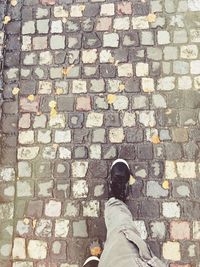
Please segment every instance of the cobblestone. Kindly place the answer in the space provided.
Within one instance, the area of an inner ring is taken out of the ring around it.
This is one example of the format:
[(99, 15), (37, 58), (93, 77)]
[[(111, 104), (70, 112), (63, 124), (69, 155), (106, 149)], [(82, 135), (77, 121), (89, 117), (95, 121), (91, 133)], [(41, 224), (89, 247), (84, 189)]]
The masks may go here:
[(199, 251), (198, 247), (199, 233), (199, 151), (199, 130), (200, 116), (199, 112), (200, 66), (199, 54), (200, 32), (198, 28), (200, 7), (196, 0), (161, 0), (138, 1), (79, 0), (75, 2), (71, 0), (26, 0), (17, 2), (16, 7), (0, 1), (0, 16), (10, 15), (11, 21), (5, 25), (0, 22), (0, 185), (0, 265), (18, 267), (43, 267), (51, 264), (56, 267), (79, 267), (85, 259), (87, 247), (94, 238), (98, 238), (102, 244), (105, 240), (105, 228), (102, 217), (107, 189), (105, 183), (111, 161), (121, 156), (129, 161), (133, 175), (137, 180), (130, 188), (130, 209), (134, 216), (137, 228), (150, 245), (155, 253), (167, 260), (171, 267), (198, 267)]

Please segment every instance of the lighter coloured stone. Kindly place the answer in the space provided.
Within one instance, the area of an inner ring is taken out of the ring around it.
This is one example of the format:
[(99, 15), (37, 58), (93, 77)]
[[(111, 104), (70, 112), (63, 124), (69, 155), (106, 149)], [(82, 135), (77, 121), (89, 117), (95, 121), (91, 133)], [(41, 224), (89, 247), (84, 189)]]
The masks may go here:
[(86, 127), (90, 128), (93, 127), (101, 127), (103, 124), (103, 115), (102, 113), (92, 112), (88, 114), (86, 123)]
[(12, 253), (13, 259), (24, 259), (26, 258), (25, 243), (25, 239), (23, 238), (15, 238), (14, 241), (13, 249)]
[(164, 202), (163, 204), (162, 202), (163, 215), (164, 217), (169, 218), (180, 218), (180, 207), (178, 203), (179, 202)]
[(109, 93), (112, 93), (119, 92), (120, 84), (121, 86), (122, 82), (123, 81), (114, 79), (110, 79), (106, 82), (108, 83), (107, 87), (108, 87), (107, 89)]
[(99, 213), (100, 205), (99, 206), (99, 201), (95, 200), (92, 200), (88, 202), (84, 201), (82, 202), (83, 210), (83, 216), (88, 217), (98, 217)]
[(55, 133), (55, 140), (54, 138), (55, 143), (67, 143), (71, 142), (71, 131), (69, 130), (56, 130)]
[(136, 114), (134, 113), (126, 112), (124, 113), (123, 122), (123, 126), (126, 127), (131, 127), (136, 125)]
[(188, 59), (196, 59), (198, 56), (198, 47), (195, 45), (188, 45), (184, 46), (181, 46), (181, 58)]
[(63, 31), (63, 25), (61, 20), (55, 20), (57, 21), (52, 21), (51, 26), (51, 33), (62, 33)]
[(29, 53), (31, 54), (27, 54), (24, 59), (23, 62), (24, 65), (35, 65), (36, 55), (35, 53)]
[(48, 65), (52, 64), (53, 60), (53, 57), (50, 51), (43, 51), (45, 52), (41, 52), (39, 55), (39, 64), (42, 65)]
[(80, 180), (76, 181), (73, 183), (72, 190), (74, 198), (86, 198), (88, 194), (89, 191), (87, 183), (85, 180)]
[(100, 60), (100, 63), (109, 63), (114, 62), (114, 58), (112, 57), (111, 50), (108, 50), (104, 49), (102, 50), (101, 51), (99, 56)]
[(88, 168), (88, 162), (84, 161), (76, 161), (72, 163), (72, 176), (75, 177), (84, 178), (86, 175)]
[(51, 116), (49, 122), (49, 126), (53, 128), (64, 128), (66, 124), (66, 122), (65, 115), (60, 113), (60, 114), (55, 115), (57, 116)]
[(133, 75), (133, 68), (132, 64), (128, 63), (124, 63), (126, 64), (122, 64), (118, 65), (118, 76), (121, 77), (132, 77)]
[(38, 196), (47, 197), (51, 197), (52, 195), (53, 186), (54, 186), (53, 180), (49, 180), (51, 181), (38, 182)]
[(16, 169), (7, 167), (5, 168), (0, 168), (0, 180), (7, 182), (12, 181), (15, 179), (15, 170)]
[(23, 262), (25, 261), (21, 262), (22, 261), (18, 262), (13, 262), (13, 267), (33, 267), (33, 262), (27, 262), (29, 261)]
[(146, 16), (141, 16), (137, 17), (133, 17), (132, 19), (132, 23), (133, 29), (147, 29), (149, 28), (149, 24), (147, 19)]
[(46, 115), (42, 114), (42, 115), (35, 116), (33, 124), (33, 128), (35, 129), (36, 128), (45, 128), (46, 126), (47, 119)]
[(111, 143), (122, 143), (125, 137), (123, 128), (113, 128), (109, 130), (109, 139)]
[(45, 259), (47, 255), (47, 243), (45, 241), (39, 240), (30, 240), (28, 244), (28, 254), (30, 258), (35, 259)]
[(17, 77), (19, 73), (19, 69), (17, 68), (10, 68), (10, 69), (6, 71), (6, 75), (8, 79), (17, 79)]
[(24, 145), (27, 144), (33, 144), (34, 142), (34, 131), (30, 130), (26, 130), (28, 131), (20, 131), (19, 134), (18, 139), (19, 143)]
[(52, 233), (51, 235), (52, 228), (52, 224), (51, 220), (43, 219), (39, 219), (36, 224), (35, 231), (35, 235), (39, 237), (51, 237)]
[(142, 88), (145, 93), (150, 93), (154, 91), (155, 91), (154, 84), (154, 79), (150, 78), (142, 78)]
[(83, 50), (82, 53), (82, 60), (84, 64), (91, 64), (96, 62), (97, 58), (97, 49), (91, 49), (89, 50)]
[(194, 11), (200, 11), (200, 4), (199, 0), (188, 0), (188, 6), (189, 10)]
[(90, 144), (89, 151), (89, 155), (91, 159), (101, 159), (101, 145), (97, 144), (92, 144), (91, 146)]
[(55, 237), (60, 237), (64, 238), (67, 237), (69, 230), (69, 220), (63, 219), (57, 219), (55, 225)]
[(71, 159), (71, 150), (65, 147), (59, 147), (59, 158), (62, 159)]
[(52, 90), (52, 82), (50, 81), (39, 81), (39, 86), (38, 93), (41, 94), (51, 94)]
[(166, 77), (162, 78), (158, 80), (158, 84), (157, 88), (158, 90), (169, 91), (173, 90), (175, 87), (175, 77)]
[(44, 19), (40, 20), (37, 20), (36, 23), (37, 30), (39, 34), (47, 34), (49, 30), (49, 19)]
[(17, 157), (20, 161), (20, 159), (23, 160), (30, 160), (36, 158), (39, 152), (39, 147), (35, 146), (31, 147), (19, 147), (18, 149), (18, 153)]
[(167, 260), (179, 261), (181, 259), (180, 248), (180, 243), (176, 242), (167, 241), (167, 242), (163, 244), (163, 257)]
[(116, 100), (113, 104), (113, 108), (116, 110), (121, 111), (119, 110), (124, 110), (128, 109), (128, 106), (129, 102), (127, 97), (126, 96), (118, 95), (117, 94)]
[(156, 124), (155, 116), (155, 112), (153, 111), (140, 111), (139, 114), (139, 122), (145, 126), (146, 127), (154, 127)]
[(56, 158), (57, 146), (46, 146), (43, 148), (42, 157), (45, 159), (52, 160)]
[(199, 240), (200, 240), (200, 221), (193, 221), (193, 238)]
[(61, 202), (52, 200), (50, 200), (47, 204), (46, 202), (45, 209), (45, 215), (49, 217), (59, 217), (61, 213)]
[(0, 204), (0, 220), (11, 220), (13, 219), (14, 205), (11, 201), (10, 203), (4, 203)]
[(81, 17), (83, 16), (83, 12), (85, 8), (85, 5), (73, 5), (71, 6), (70, 15), (72, 17)]
[(119, 35), (116, 33), (104, 33), (103, 36), (103, 47), (118, 47), (119, 43)]
[(130, 27), (130, 21), (129, 17), (121, 17), (119, 18), (115, 18), (114, 21), (113, 28), (116, 30), (128, 30)]
[(187, 90), (192, 88), (192, 81), (191, 77), (187, 76), (182, 76), (178, 78), (178, 89), (183, 90)]
[(26, 35), (27, 34), (34, 34), (35, 32), (35, 21), (27, 21), (27, 23), (26, 21), (22, 27), (22, 34)]
[(101, 6), (100, 15), (103, 16), (113, 16), (115, 12), (115, 7), (113, 3), (109, 3), (107, 4), (102, 4)]
[(9, 197), (13, 197), (15, 193), (15, 189), (14, 186), (8, 186), (4, 189), (3, 193), (4, 195)]
[(190, 62), (190, 68), (191, 74), (200, 74), (200, 60), (194, 60)]
[(165, 178), (168, 179), (173, 179), (177, 178), (176, 167), (175, 162), (173, 161), (165, 161)]
[(148, 76), (149, 72), (149, 67), (148, 63), (144, 63), (140, 62), (141, 63), (137, 63), (136, 66), (136, 76), (140, 77), (144, 76)]
[(103, 184), (101, 185), (96, 185), (94, 189), (94, 195), (95, 197), (99, 197), (103, 195), (105, 191), (104, 185)]
[(47, 144), (51, 142), (51, 131), (49, 130), (39, 130), (38, 133), (37, 139), (39, 143)]
[(196, 172), (195, 170), (196, 166), (195, 162), (177, 162), (177, 169), (178, 175), (182, 178), (196, 178)]
[(166, 100), (165, 100), (164, 96), (163, 96), (159, 94), (154, 94), (152, 97), (152, 101), (154, 106), (157, 108), (166, 108), (167, 106)]
[(59, 18), (67, 18), (69, 14), (67, 10), (65, 10), (63, 6), (55, 6), (54, 9), (54, 17)]
[(22, 181), (17, 181), (17, 197), (32, 197), (34, 193), (33, 190), (33, 182), (31, 181), (26, 181), (20, 180)]
[(78, 94), (83, 93), (87, 93), (87, 84), (85, 80), (73, 80), (72, 85), (72, 93), (76, 93)]
[(200, 76), (196, 76), (195, 78), (194, 76), (194, 87), (197, 91), (198, 90), (200, 89)]
[(159, 30), (157, 34), (158, 45), (159, 44), (161, 45), (168, 44), (170, 43), (170, 33), (167, 31), (163, 30)]
[(41, 7), (37, 8), (36, 15), (37, 20), (38, 18), (42, 18), (48, 16), (48, 9), (44, 8), (39, 8)]

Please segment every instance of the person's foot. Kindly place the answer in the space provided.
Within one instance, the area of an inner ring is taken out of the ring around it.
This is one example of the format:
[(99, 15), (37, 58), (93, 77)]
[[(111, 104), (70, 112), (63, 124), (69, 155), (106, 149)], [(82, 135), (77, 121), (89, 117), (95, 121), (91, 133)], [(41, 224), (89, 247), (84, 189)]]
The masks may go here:
[(114, 161), (111, 167), (111, 177), (109, 183), (109, 198), (114, 197), (124, 202), (125, 202), (128, 194), (129, 180), (131, 174), (130, 172), (130, 168), (128, 164), (125, 160), (121, 159), (118, 159)]

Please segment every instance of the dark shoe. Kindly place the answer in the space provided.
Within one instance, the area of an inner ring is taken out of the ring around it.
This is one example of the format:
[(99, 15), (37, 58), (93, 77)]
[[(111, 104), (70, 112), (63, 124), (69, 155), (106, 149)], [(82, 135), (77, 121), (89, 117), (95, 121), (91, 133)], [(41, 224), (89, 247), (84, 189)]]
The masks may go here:
[(97, 267), (99, 263), (99, 258), (95, 256), (90, 256), (85, 262), (83, 265), (83, 267)]
[(118, 159), (114, 161), (111, 167), (111, 177), (109, 183), (109, 198), (114, 197), (124, 202), (125, 202), (128, 195), (129, 184), (130, 174), (131, 176), (130, 168), (128, 164), (125, 160), (121, 159)]

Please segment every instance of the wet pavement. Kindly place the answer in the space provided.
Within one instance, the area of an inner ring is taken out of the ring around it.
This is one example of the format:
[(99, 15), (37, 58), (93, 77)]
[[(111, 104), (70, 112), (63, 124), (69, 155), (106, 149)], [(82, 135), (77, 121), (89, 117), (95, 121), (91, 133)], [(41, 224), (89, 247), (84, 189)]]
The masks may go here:
[(200, 267), (200, 202), (200, 156), (199, 152), (200, 138), (200, 5), (199, 0), (136, 0), (132, 1), (104, 0), (13, 0), (0, 2), (0, 116), (1, 120), (0, 135), (1, 142), (0, 175), (0, 267), (80, 267), (89, 252), (90, 243), (96, 239), (103, 245), (106, 233), (103, 216), (104, 204), (107, 198), (106, 183), (112, 161), (120, 156), (129, 162), (134, 178), (130, 187), (130, 193), (128, 201), (135, 223), (142, 236), (149, 244), (156, 255), (168, 261), (171, 267)]

